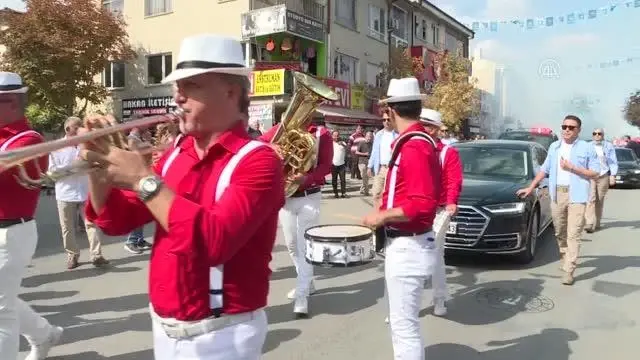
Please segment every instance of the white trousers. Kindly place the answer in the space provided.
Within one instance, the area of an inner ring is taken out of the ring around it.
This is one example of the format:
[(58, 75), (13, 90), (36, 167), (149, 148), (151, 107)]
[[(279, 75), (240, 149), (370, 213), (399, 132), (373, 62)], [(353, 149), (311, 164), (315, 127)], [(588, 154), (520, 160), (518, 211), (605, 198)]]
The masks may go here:
[(446, 280), (446, 272), (444, 256), (444, 249), (445, 237), (451, 217), (449, 212), (447, 212), (443, 207), (438, 209), (434, 220), (433, 229), (435, 233), (438, 253), (434, 266), (432, 278), (432, 282), (433, 296), (434, 300), (438, 298), (447, 299), (449, 295)]
[(304, 296), (308, 296), (310, 284), (313, 278), (313, 266), (305, 261), (306, 248), (306, 241), (304, 238), (304, 234), (307, 229), (319, 223), (321, 192), (304, 197), (288, 198), (279, 213), (279, 220), (282, 227), (283, 234), (286, 245), (295, 267), (297, 275), (296, 288), (296, 295)]
[(18, 297), (20, 290), (20, 284), (36, 248), (37, 242), (37, 232), (35, 220), (0, 229), (0, 359), (16, 359), (18, 355), (19, 341), (19, 333), (23, 334), (30, 344), (40, 344), (47, 340), (52, 327), (47, 320), (35, 313), (31, 307)]
[(424, 349), (420, 326), (419, 314), (425, 280), (433, 273), (436, 260), (439, 255), (435, 242), (435, 232), (430, 232), (421, 236), (403, 237), (388, 239), (385, 250), (385, 279), (389, 305), (389, 321), (395, 360), (424, 360)]
[(227, 327), (187, 339), (177, 339), (169, 337), (156, 318), (152, 320), (154, 347), (154, 360), (257, 360), (261, 358), (262, 349), (267, 335), (267, 317), (263, 309), (256, 311), (252, 320)]

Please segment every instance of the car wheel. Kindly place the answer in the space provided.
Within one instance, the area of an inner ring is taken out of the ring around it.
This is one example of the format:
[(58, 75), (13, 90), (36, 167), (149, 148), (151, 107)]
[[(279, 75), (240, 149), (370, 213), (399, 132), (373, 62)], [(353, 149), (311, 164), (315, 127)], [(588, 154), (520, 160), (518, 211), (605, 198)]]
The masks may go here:
[(527, 264), (531, 262), (535, 258), (538, 236), (539, 238), (539, 214), (537, 208), (534, 208), (533, 213), (530, 218), (528, 228), (525, 250), (516, 256), (516, 262), (523, 264)]

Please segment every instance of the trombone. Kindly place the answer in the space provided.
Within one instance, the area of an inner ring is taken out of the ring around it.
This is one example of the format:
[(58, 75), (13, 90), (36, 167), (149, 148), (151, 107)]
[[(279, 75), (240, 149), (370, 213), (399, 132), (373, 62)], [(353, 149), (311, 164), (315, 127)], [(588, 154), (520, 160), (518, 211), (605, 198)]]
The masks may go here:
[[(61, 179), (87, 173), (96, 169), (95, 165), (84, 160), (79, 160), (66, 167), (44, 173), (36, 161), (35, 165), (39, 173), (39, 178), (32, 178), (24, 167), (25, 163), (42, 157), (61, 149), (82, 144), (130, 130), (134, 128), (142, 128), (168, 122), (176, 122), (183, 118), (185, 110), (178, 108), (167, 114), (138, 119), (108, 127), (94, 130), (84, 134), (34, 145), (10, 151), (0, 152), (0, 172), (17, 167), (18, 171), (17, 179), (24, 187), (37, 188), (44, 186), (49, 186)], [(151, 147), (140, 150), (144, 154), (148, 154), (154, 151), (159, 151), (162, 147)]]

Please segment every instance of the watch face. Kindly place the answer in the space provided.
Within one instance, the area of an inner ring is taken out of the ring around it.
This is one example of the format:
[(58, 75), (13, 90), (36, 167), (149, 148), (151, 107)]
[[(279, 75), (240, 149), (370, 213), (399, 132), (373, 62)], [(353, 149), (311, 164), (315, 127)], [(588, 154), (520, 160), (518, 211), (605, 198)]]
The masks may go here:
[(156, 189), (158, 185), (156, 181), (153, 181), (153, 179), (149, 179), (142, 184), (142, 190), (146, 192), (154, 192)]

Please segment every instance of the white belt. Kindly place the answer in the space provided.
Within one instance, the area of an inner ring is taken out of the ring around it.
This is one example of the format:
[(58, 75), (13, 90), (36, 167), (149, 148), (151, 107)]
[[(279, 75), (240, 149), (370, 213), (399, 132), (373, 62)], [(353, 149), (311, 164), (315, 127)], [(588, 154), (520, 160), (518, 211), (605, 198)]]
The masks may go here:
[(191, 338), (225, 328), (230, 326), (235, 325), (253, 320), (261, 309), (246, 313), (226, 315), (216, 318), (212, 317), (197, 321), (192, 322), (182, 321), (171, 318), (163, 318), (156, 314), (152, 307), (150, 307), (150, 312), (152, 319), (156, 321), (164, 330), (168, 337), (175, 339), (184, 339)]

